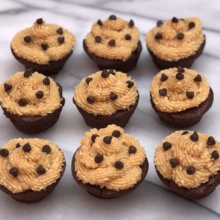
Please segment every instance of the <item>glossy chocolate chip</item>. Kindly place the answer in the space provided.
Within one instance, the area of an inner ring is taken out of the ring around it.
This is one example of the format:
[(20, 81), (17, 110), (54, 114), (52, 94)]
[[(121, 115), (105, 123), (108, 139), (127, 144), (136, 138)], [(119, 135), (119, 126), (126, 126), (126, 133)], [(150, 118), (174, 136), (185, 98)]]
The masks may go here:
[(65, 38), (63, 37), (58, 37), (57, 39), (60, 44), (63, 44), (65, 40)]
[(124, 166), (123, 162), (119, 161), (117, 161), (114, 163), (114, 167), (117, 169), (123, 169)]
[(51, 147), (48, 145), (44, 145), (42, 148), (42, 152), (46, 152), (44, 153), (49, 154), (51, 151)]
[(126, 40), (131, 40), (132, 38), (130, 34), (126, 34), (125, 37)]
[(89, 96), (87, 97), (87, 101), (89, 104), (93, 104), (95, 101), (95, 100), (94, 96)]
[(20, 148), (21, 145), (18, 143), (16, 144), (16, 148)]
[(62, 33), (63, 35), (63, 29), (61, 27), (57, 29), (56, 32), (61, 35)]
[(176, 79), (181, 80), (185, 77), (184, 76), (182, 73), (178, 72), (176, 75)]
[(7, 157), (9, 155), (9, 151), (6, 149), (0, 149), (0, 155), (3, 157)]
[(135, 146), (130, 146), (129, 149), (129, 154), (133, 154), (136, 153), (137, 149)]
[(17, 177), (18, 175), (18, 169), (16, 167), (12, 167), (9, 171), (9, 172), (12, 176)]
[(41, 46), (42, 49), (46, 51), (48, 48), (48, 44), (44, 43), (42, 43)]
[(163, 36), (162, 35), (159, 31), (155, 36), (155, 39), (159, 40), (162, 39)]
[(180, 32), (180, 33), (177, 34), (177, 38), (180, 40), (182, 40), (184, 38), (184, 34)]
[(188, 25), (189, 29), (191, 29), (195, 27), (195, 23), (194, 22), (190, 22)]
[(161, 96), (166, 96), (167, 92), (167, 89), (163, 88), (165, 89), (161, 89), (160, 88), (159, 93)]
[(104, 143), (109, 144), (110, 144), (112, 140), (112, 136), (105, 136), (103, 139)]
[(193, 99), (194, 97), (194, 92), (192, 91), (188, 91), (187, 93), (186, 91), (186, 95), (189, 99)]
[(195, 82), (201, 82), (202, 80), (201, 75), (199, 73), (194, 79)]
[(93, 134), (91, 137), (92, 142), (95, 142), (95, 139), (100, 136), (97, 134)]
[(97, 154), (94, 159), (96, 163), (101, 163), (102, 162), (104, 158), (102, 154)]
[(173, 23), (178, 23), (179, 19), (175, 17), (173, 17), (172, 20)]
[(121, 133), (119, 130), (115, 130), (112, 132), (112, 136), (118, 138), (120, 137)]
[(12, 85), (8, 84), (9, 83), (4, 83), (4, 88), (5, 92), (7, 92), (11, 90), (12, 89)]
[(163, 23), (160, 19), (158, 22), (157, 20), (157, 27), (159, 27), (163, 25)]
[(41, 165), (39, 165), (36, 170), (36, 172), (40, 175), (41, 175), (46, 173), (46, 169)]
[(36, 23), (40, 25), (43, 24), (43, 20), (44, 19), (40, 18), (36, 20)]
[(191, 140), (195, 142), (197, 142), (199, 139), (198, 133), (195, 131), (190, 137)]
[(126, 83), (128, 88), (132, 88), (134, 86), (134, 82), (130, 81), (126, 81)]
[(49, 77), (47, 77), (43, 79), (43, 84), (46, 85), (50, 85), (50, 81)]
[(214, 150), (211, 155), (211, 159), (212, 157), (215, 161), (216, 160), (219, 158), (219, 152), (218, 154), (217, 150)]
[(111, 15), (109, 18), (109, 20), (116, 20), (118, 18), (114, 15)]
[(109, 75), (110, 74), (109, 71), (105, 70), (103, 70), (101, 74), (102, 79), (103, 78), (107, 78)]
[(118, 95), (116, 93), (112, 92), (110, 94), (110, 99), (113, 101), (117, 99), (118, 97)]
[(178, 66), (177, 69), (179, 73), (181, 73), (185, 72), (185, 70), (182, 66)]
[(24, 98), (22, 98), (18, 100), (18, 102), (19, 106), (23, 107), (27, 105), (27, 100)]
[(93, 79), (94, 78), (89, 77), (88, 76), (85, 80), (88, 85)]
[(44, 94), (43, 91), (37, 91), (39, 92), (35, 92), (37, 93), (35, 94), (38, 99), (39, 99), (43, 98)]
[(32, 69), (26, 69), (24, 72), (23, 76), (26, 78), (30, 77), (31, 75), (32, 77), (33, 71)]
[(113, 47), (114, 45), (115, 47), (115, 40), (110, 40), (108, 44)]
[(190, 133), (187, 131), (185, 131), (181, 134), (184, 135)]
[(169, 78), (168, 77), (166, 74), (162, 73), (160, 79), (160, 81), (164, 82), (165, 81)]
[(179, 166), (179, 160), (176, 158), (172, 159), (169, 160), (171, 161), (169, 161), (172, 168), (175, 168), (178, 164)]
[(30, 152), (31, 150), (31, 145), (29, 143), (25, 143), (27, 144), (23, 145), (22, 150), (25, 152)]
[(102, 26), (103, 24), (101, 20), (99, 19), (97, 22), (98, 25)]
[(130, 28), (134, 26), (134, 21), (132, 20), (130, 20), (128, 24), (128, 25)]
[(207, 141), (207, 145), (215, 145), (216, 143), (215, 139), (211, 136), (210, 136)]
[(31, 41), (31, 37), (29, 36), (25, 36), (24, 39), (25, 42), (28, 43)]
[(169, 142), (164, 142), (163, 144), (163, 148), (165, 151), (169, 150), (172, 146), (173, 145)]
[(100, 36), (95, 36), (95, 38), (94, 38), (96, 43), (100, 43), (102, 39), (101, 38)]
[(195, 167), (191, 166), (190, 166), (188, 167), (187, 167), (186, 171), (188, 175), (190, 175), (194, 174), (196, 170)]

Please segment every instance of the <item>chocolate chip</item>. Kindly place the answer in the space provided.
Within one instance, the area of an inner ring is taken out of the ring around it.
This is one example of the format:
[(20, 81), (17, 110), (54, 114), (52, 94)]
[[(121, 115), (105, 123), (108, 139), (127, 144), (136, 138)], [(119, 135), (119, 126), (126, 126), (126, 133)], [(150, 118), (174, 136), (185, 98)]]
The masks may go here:
[(51, 151), (51, 147), (48, 145), (44, 145), (42, 148), (42, 152), (46, 152), (44, 153), (49, 154)]
[(155, 36), (155, 39), (159, 40), (162, 39), (163, 36), (162, 35), (159, 31)]
[(39, 92), (35, 92), (37, 93), (35, 94), (38, 99), (39, 99), (43, 98), (44, 94), (43, 91), (37, 91)]
[(194, 81), (199, 82), (203, 81), (202, 80), (201, 75), (199, 73), (194, 79)]
[(118, 138), (120, 137), (121, 133), (119, 130), (115, 130), (112, 132), (112, 136)]
[(30, 152), (31, 151), (31, 147), (29, 143), (25, 143), (27, 144), (23, 145), (22, 150), (25, 152)]
[(9, 151), (6, 149), (0, 149), (0, 155), (3, 157), (7, 157), (9, 155)]
[(182, 40), (184, 38), (184, 34), (180, 32), (180, 33), (177, 34), (177, 38), (180, 40)]
[(65, 39), (64, 37), (59, 37), (57, 38), (59, 43), (62, 44), (64, 43)]
[(113, 101), (117, 99), (118, 97), (118, 95), (116, 93), (112, 92), (110, 94), (110, 99)]
[(87, 97), (87, 101), (89, 104), (93, 104), (95, 100), (94, 96), (89, 96)]
[(95, 142), (95, 139), (100, 136), (97, 134), (93, 134), (91, 137), (92, 142)]
[(179, 18), (173, 17), (172, 20), (173, 23), (178, 23), (179, 20), (177, 19)]
[(190, 22), (188, 25), (189, 29), (191, 29), (195, 27), (195, 23), (194, 22)]
[(112, 136), (105, 136), (103, 139), (103, 140), (106, 144), (110, 144), (112, 140)]
[(46, 173), (46, 169), (41, 165), (39, 165), (36, 170), (37, 173), (41, 175)]
[(48, 44), (44, 43), (42, 43), (41, 46), (42, 49), (46, 51), (48, 48)]
[(24, 72), (23, 76), (26, 78), (30, 77), (31, 75), (32, 77), (33, 71), (32, 69), (26, 69)]
[(132, 88), (134, 86), (134, 82), (130, 81), (126, 81), (126, 83), (128, 88)]
[(130, 28), (134, 26), (134, 21), (132, 20), (130, 20), (128, 24), (128, 25)]
[(163, 88), (165, 89), (161, 89), (160, 88), (159, 93), (161, 96), (166, 96), (167, 92), (167, 89)]
[(109, 72), (107, 70), (103, 70), (101, 74), (102, 79), (103, 78), (107, 78), (109, 76)]
[(215, 139), (211, 136), (210, 136), (207, 141), (207, 145), (215, 145), (216, 143)]
[(165, 151), (169, 150), (172, 146), (173, 145), (169, 142), (164, 142), (163, 144), (163, 148)]
[(123, 162), (119, 161), (117, 161), (114, 163), (114, 167), (117, 169), (123, 169), (124, 166)]
[(126, 34), (125, 37), (126, 40), (131, 40), (132, 38), (130, 34)]
[(12, 85), (11, 85), (7, 83), (6, 84), (5, 82), (4, 87), (5, 92), (7, 92), (11, 90), (12, 89)]
[(111, 46), (115, 46), (115, 40), (110, 40), (108, 44)]
[(25, 42), (28, 43), (31, 41), (31, 37), (29, 36), (25, 36), (24, 39)]
[(63, 29), (61, 27), (57, 29), (56, 32), (61, 35), (62, 33), (63, 35)]
[(36, 20), (36, 23), (40, 25), (43, 24), (43, 20), (44, 19), (40, 18)]
[(18, 100), (18, 102), (19, 106), (23, 107), (27, 105), (27, 100), (24, 98), (22, 98)]
[(163, 23), (160, 19), (158, 22), (157, 20), (157, 27), (159, 27), (163, 25)]
[(184, 76), (182, 73), (178, 72), (176, 75), (176, 79), (181, 80), (185, 77)]
[(130, 146), (129, 149), (129, 154), (132, 154), (136, 153), (137, 150), (135, 146)]
[(111, 15), (109, 18), (109, 20), (116, 20), (118, 18), (114, 15)]
[(47, 77), (43, 79), (43, 84), (46, 85), (50, 85), (50, 79)]
[(94, 159), (96, 163), (101, 163), (102, 162), (104, 158), (102, 154), (97, 154)]
[(191, 91), (187, 92), (186, 91), (186, 95), (189, 99), (193, 99), (194, 97), (194, 92), (193, 91), (189, 92)]
[(178, 66), (177, 69), (179, 73), (181, 73), (185, 72), (185, 70), (182, 66)]
[(12, 176), (17, 177), (18, 175), (18, 169), (16, 167), (12, 167), (9, 171), (9, 172)]
[(169, 161), (172, 168), (175, 168), (178, 164), (179, 166), (179, 160), (175, 158), (174, 159), (170, 159), (170, 161)]
[(85, 80), (88, 85), (93, 79), (94, 78), (89, 77), (88, 76)]
[(18, 143), (16, 144), (16, 148), (20, 148), (21, 145)]
[(186, 171), (188, 175), (190, 175), (194, 174), (196, 170), (195, 167), (191, 166), (190, 166), (188, 167), (187, 167)]
[(103, 24), (101, 20), (99, 19), (97, 22), (98, 25), (102, 26)]
[(187, 131), (185, 131), (181, 134), (184, 135), (190, 133)]
[(218, 154), (217, 150), (214, 150), (211, 154), (211, 158), (214, 158), (212, 159), (217, 160), (219, 157), (219, 152)]
[(99, 36), (95, 36), (95, 41), (96, 43), (100, 43), (101, 41), (101, 37)]
[(165, 74), (163, 72), (160, 78), (160, 81), (164, 82), (165, 81), (168, 79), (168, 76)]
[(194, 132), (190, 137), (191, 140), (195, 142), (198, 141), (199, 137), (197, 132)]

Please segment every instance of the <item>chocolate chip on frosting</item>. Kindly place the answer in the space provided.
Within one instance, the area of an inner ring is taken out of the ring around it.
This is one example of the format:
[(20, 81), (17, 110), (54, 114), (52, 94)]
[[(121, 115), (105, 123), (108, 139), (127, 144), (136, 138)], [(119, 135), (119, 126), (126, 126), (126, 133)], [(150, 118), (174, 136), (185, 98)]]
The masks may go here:
[(117, 99), (118, 97), (118, 95), (116, 93), (112, 92), (110, 94), (110, 99), (113, 101)]
[(48, 145), (44, 145), (42, 148), (42, 152), (45, 152), (43, 153), (49, 154), (51, 151), (51, 147)]
[(173, 23), (178, 23), (179, 19), (175, 17), (173, 17), (172, 20)]
[(181, 80), (185, 77), (184, 76), (182, 73), (178, 72), (176, 75), (176, 79)]
[(12, 176), (17, 177), (18, 175), (18, 169), (16, 167), (12, 167), (9, 171), (9, 172)]
[(207, 141), (207, 145), (215, 145), (216, 143), (215, 139), (211, 136), (210, 136)]
[(18, 143), (16, 144), (16, 148), (20, 148), (21, 145)]
[(18, 102), (19, 106), (23, 107), (27, 105), (27, 100), (24, 98), (22, 98), (18, 100)]
[(63, 37), (58, 37), (58, 39), (57, 39), (60, 44), (63, 44), (65, 40), (65, 38)]
[(193, 99), (194, 95), (194, 92), (192, 91), (188, 91), (187, 93), (186, 91), (186, 95), (189, 99)]
[(39, 92), (35, 92), (37, 93), (35, 94), (38, 99), (39, 99), (43, 98), (44, 94), (43, 91), (37, 91)]
[(119, 130), (115, 130), (112, 132), (112, 136), (118, 138), (120, 137), (121, 133)]
[(163, 21), (159, 20), (158, 22), (157, 20), (157, 27), (159, 27), (163, 25)]
[(37, 173), (41, 175), (46, 173), (46, 169), (42, 166), (44, 165), (39, 165), (36, 170)]
[(110, 144), (112, 140), (112, 136), (105, 136), (103, 139), (103, 140), (106, 144)]
[(4, 87), (5, 92), (7, 92), (11, 90), (12, 89), (12, 85), (11, 85), (7, 83), (6, 84), (5, 82)]
[(60, 26), (60, 28), (58, 28), (56, 32), (61, 35), (62, 33), (63, 35), (63, 30)]
[(95, 36), (95, 38), (94, 38), (96, 43), (100, 43), (101, 41), (101, 37), (99, 36)]
[(212, 157), (215, 161), (216, 160), (219, 158), (219, 152), (218, 154), (217, 150), (214, 150), (211, 155), (211, 159)]
[(128, 88), (132, 88), (134, 86), (134, 82), (130, 81), (126, 81), (126, 83)]
[(195, 27), (195, 23), (194, 22), (190, 22), (188, 25), (189, 29), (191, 29)]
[(197, 132), (195, 131), (190, 137), (191, 140), (195, 142), (199, 140), (199, 137)]
[(181, 73), (185, 72), (185, 70), (182, 66), (178, 66), (177, 69), (179, 73)]
[(202, 80), (201, 75), (199, 73), (194, 79), (195, 82), (201, 82)]
[(31, 150), (31, 145), (29, 143), (25, 143), (27, 144), (23, 145), (22, 150), (25, 152), (30, 152)]
[(175, 168), (178, 164), (179, 166), (179, 160), (176, 158), (172, 158), (174, 159), (170, 159), (170, 161), (169, 161), (172, 168)]
[(190, 133), (187, 131), (185, 131), (181, 134), (184, 135)]
[(114, 15), (111, 15), (109, 18), (109, 20), (116, 20), (118, 18)]
[(188, 175), (190, 175), (194, 174), (196, 170), (195, 167), (191, 166), (190, 166), (188, 167), (187, 167), (186, 171)]
[(97, 154), (94, 159), (96, 163), (101, 163), (102, 162), (104, 158), (102, 154)]
[(85, 80), (88, 85), (93, 79), (94, 78), (89, 77), (88, 76)]
[(94, 96), (89, 96), (87, 97), (87, 101), (89, 104), (93, 104), (95, 100)]
[(162, 39), (163, 36), (162, 35), (159, 31), (155, 36), (155, 39), (159, 40)]
[(160, 81), (164, 82), (165, 81), (169, 78), (168, 77), (166, 74), (162, 73), (160, 79)]
[(117, 169), (123, 169), (124, 165), (123, 162), (122, 162), (118, 160), (118, 162), (117, 160), (114, 164), (114, 167)]
[(100, 136), (97, 134), (93, 134), (91, 137), (92, 142), (94, 143), (96, 138)]
[(31, 76), (32, 76), (33, 72), (33, 70), (31, 69), (27, 69), (23, 72), (25, 73), (23, 74), (25, 78), (27, 78)]
[(102, 79), (103, 78), (107, 78), (109, 75), (109, 71), (105, 70), (103, 70), (101, 74)]
[(42, 43), (41, 46), (42, 49), (46, 51), (48, 48), (48, 44), (46, 43)]
[(134, 26), (134, 21), (132, 20), (130, 20), (128, 24), (128, 25), (130, 28)]
[(36, 20), (36, 23), (40, 25), (43, 24), (43, 20), (44, 19), (40, 18)]
[(113, 40), (110, 40), (108, 44), (113, 47), (114, 45), (115, 47), (115, 40), (111, 39)]
[(167, 90), (168, 89), (164, 88), (159, 90), (159, 94), (162, 96), (166, 96), (167, 92)]
[(29, 36), (25, 36), (24, 39), (25, 42), (28, 43), (31, 41), (31, 37)]
[(43, 84), (46, 85), (50, 85), (50, 81), (49, 77), (47, 77), (43, 79)]
[(7, 157), (9, 155), (9, 151), (6, 149), (0, 149), (0, 155), (3, 157)]
[(129, 149), (129, 154), (133, 154), (136, 153), (137, 149), (135, 146), (130, 146)]
[(132, 38), (130, 34), (126, 34), (125, 37), (126, 40), (131, 40)]
[(184, 34), (180, 32), (180, 33), (177, 34), (177, 38), (180, 40), (182, 40), (184, 38)]
[(101, 20), (99, 19), (97, 22), (98, 25), (102, 26), (103, 24)]
[(169, 142), (164, 142), (163, 144), (163, 148), (165, 151), (169, 150), (172, 146), (173, 145)]

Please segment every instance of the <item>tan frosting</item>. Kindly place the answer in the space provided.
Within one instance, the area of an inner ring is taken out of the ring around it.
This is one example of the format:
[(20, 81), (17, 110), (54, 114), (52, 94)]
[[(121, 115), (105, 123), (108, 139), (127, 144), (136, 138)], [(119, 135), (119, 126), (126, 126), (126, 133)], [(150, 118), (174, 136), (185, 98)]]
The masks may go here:
[[(89, 132), (85, 133), (85, 135), (81, 141), (81, 146), (78, 150), (75, 155), (75, 169), (77, 177), (85, 183), (89, 183), (93, 185), (97, 185), (102, 188), (105, 187), (108, 189), (119, 191), (118, 190), (128, 189), (137, 183), (141, 178), (142, 171), (140, 167), (143, 163), (146, 157), (144, 149), (139, 143), (139, 142), (130, 135), (125, 133), (123, 129), (115, 125), (110, 125), (107, 127), (99, 130), (95, 129), (91, 129)], [(114, 130), (117, 130), (121, 132), (120, 137), (112, 137), (111, 143), (109, 144), (104, 143), (103, 138), (106, 136), (111, 136)], [(94, 159), (97, 154), (102, 154), (104, 159), (101, 163), (96, 163)], [(125, 166), (121, 169), (116, 169), (114, 165), (115, 161), (121, 161)], [(135, 146), (137, 150), (136, 153), (129, 154), (129, 146)], [(100, 135), (96, 138), (94, 144), (91, 138), (94, 133)]]
[[(30, 190), (37, 191), (44, 189), (48, 186), (55, 182), (60, 176), (60, 172), (62, 171), (64, 163), (64, 155), (62, 151), (54, 144), (49, 141), (35, 138), (25, 139), (17, 138), (19, 139), (12, 139), (0, 149), (6, 149), (9, 151), (9, 155), (6, 157), (0, 156), (0, 184), (7, 188), (9, 190), (14, 193), (18, 193)], [(36, 170), (39, 165), (41, 165), (46, 169), (46, 173), (41, 175), (36, 172)], [(14, 167), (18, 168), (18, 173), (17, 177), (15, 177), (9, 173), (9, 170)], [(42, 147), (45, 145), (49, 145), (52, 151), (48, 154), (42, 151)], [(29, 143), (31, 147), (31, 152), (23, 152), (23, 146), (28, 143)], [(17, 143), (21, 144), (19, 148), (16, 148)]]
[[(136, 84), (129, 76), (124, 73), (115, 70), (115, 75), (111, 74), (106, 78), (101, 77), (102, 71), (95, 72), (86, 78), (93, 78), (88, 84), (84, 78), (76, 87), (73, 99), (75, 100), (76, 104), (88, 112), (97, 115), (110, 115), (114, 113), (119, 110), (129, 109), (130, 106), (134, 105), (137, 99), (138, 95)], [(95, 98), (95, 102), (91, 104), (87, 101), (87, 96), (92, 96)], [(115, 100), (111, 100), (110, 97), (111, 92), (114, 92), (119, 97)], [(131, 81), (135, 84), (130, 88), (128, 88), (127, 81)]]
[[(99, 23), (94, 23), (92, 27), (91, 32), (87, 34), (85, 41), (88, 48), (89, 52), (94, 54), (97, 56), (105, 58), (112, 60), (117, 60), (117, 59), (125, 61), (126, 60), (131, 56), (132, 52), (133, 52), (137, 49), (139, 38), (139, 31), (136, 26), (129, 27), (128, 22), (122, 19), (118, 18), (115, 20), (110, 20), (109, 18), (104, 21), (102, 21), (102, 25), (97, 24)], [(96, 35), (101, 37), (101, 42), (99, 43), (98, 44), (95, 40)], [(110, 40), (115, 40), (115, 46), (111, 46), (108, 44)], [(131, 38), (130, 40), (126, 40), (125, 37), (126, 34), (130, 34)]]
[[(202, 26), (201, 22), (199, 18), (187, 18), (183, 20), (180, 19), (177, 23), (172, 22), (172, 20), (165, 21), (161, 26), (153, 28), (147, 33), (146, 38), (146, 43), (148, 48), (159, 58), (168, 61), (176, 61), (180, 59), (185, 58), (191, 55), (194, 55), (204, 41), (205, 38), (202, 32)], [(184, 33), (184, 38), (180, 40), (176, 37), (178, 33)], [(162, 39), (155, 39), (156, 33), (162, 33)], [(188, 26), (190, 22), (195, 22), (195, 27), (191, 28)]]
[[(186, 188), (197, 188), (203, 183), (207, 182), (211, 176), (215, 175), (220, 169), (220, 158), (216, 159), (212, 158), (211, 153), (216, 150), (220, 155), (220, 144), (216, 141), (215, 145), (208, 145), (207, 141), (210, 136), (206, 134), (198, 133), (199, 138), (198, 141), (191, 141), (190, 136), (194, 133), (190, 130), (189, 133), (182, 135), (183, 131), (176, 131), (170, 135), (165, 138), (158, 146), (155, 153), (154, 160), (157, 169), (162, 176), (166, 179), (173, 179), (178, 186), (182, 186)], [(176, 158), (179, 160), (179, 164), (174, 168), (172, 168), (169, 161), (174, 158)], [(186, 168), (192, 165), (195, 169), (195, 173), (190, 175), (186, 173)], [(163, 147), (163, 142), (168, 142), (172, 144), (171, 148), (165, 151)]]
[[(35, 22), (33, 26), (25, 29), (17, 33), (12, 40), (11, 45), (14, 52), (17, 56), (37, 64), (44, 65), (49, 63), (49, 61), (56, 61), (61, 59), (67, 56), (71, 51), (75, 44), (75, 39), (74, 35), (67, 30), (62, 28), (63, 34), (56, 33), (60, 26), (56, 24), (46, 24), (43, 20), (43, 24), (38, 24)], [(48, 50), (43, 50), (41, 46), (42, 42), (48, 44)], [(28, 43), (24, 41), (24, 37), (29, 36), (31, 37), (31, 41)], [(64, 37), (65, 39), (62, 44), (58, 42), (58, 37)]]
[[(61, 98), (59, 93), (59, 89), (57, 85), (53, 79), (48, 77), (50, 80), (50, 85), (43, 85), (43, 81), (46, 77), (38, 72), (34, 72), (30, 77), (24, 77), (24, 72), (18, 72), (10, 77), (3, 83), (0, 86), (0, 102), (2, 106), (8, 111), (13, 114), (23, 115), (28, 116), (41, 115), (45, 115), (53, 112), (61, 106), (62, 106), (61, 102), (63, 98)], [(25, 106), (20, 106), (18, 103), (21, 98), (25, 98), (28, 104)], [(35, 93), (41, 90), (44, 94), (43, 98), (37, 98)], [(12, 86), (12, 89), (6, 92), (4, 88), (5, 82), (6, 83)]]
[[(210, 87), (205, 77), (201, 74), (194, 70), (190, 69), (184, 68), (185, 72), (183, 72), (184, 78), (181, 80), (176, 79), (176, 75), (178, 71), (177, 67), (164, 70), (160, 71), (153, 79), (151, 85), (150, 92), (154, 103), (157, 109), (163, 112), (179, 112), (185, 110), (189, 108), (196, 107), (206, 100), (209, 94)], [(159, 89), (167, 89), (167, 93), (164, 97), (159, 94)], [(186, 92), (194, 92), (194, 97), (191, 99), (187, 97)], [(163, 73), (168, 76), (167, 80), (162, 82), (160, 79)], [(193, 79), (199, 74), (202, 80), (199, 82)]]

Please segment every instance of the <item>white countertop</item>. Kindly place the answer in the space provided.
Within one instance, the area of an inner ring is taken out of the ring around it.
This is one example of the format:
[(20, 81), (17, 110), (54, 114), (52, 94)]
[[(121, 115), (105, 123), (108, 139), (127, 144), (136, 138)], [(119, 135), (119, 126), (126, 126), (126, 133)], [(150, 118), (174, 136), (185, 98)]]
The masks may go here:
[[(0, 42), (1, 49), (0, 58), (0, 83), (16, 72), (25, 68), (15, 60), (10, 50), (10, 41), (16, 32), (32, 25), (37, 18), (42, 18), (48, 23), (56, 23), (70, 30), (75, 36), (77, 41), (74, 52), (61, 72), (53, 77), (56, 81), (62, 85), (66, 102), (58, 122), (52, 129), (40, 134), (30, 136), (17, 131), (4, 115), (0, 113), (0, 147), (13, 138), (22, 137), (36, 137), (52, 141), (65, 151), (67, 163), (67, 169), (60, 183), (50, 196), (41, 202), (29, 205), (16, 202), (4, 193), (0, 191), (0, 219), (98, 219), (196, 219), (220, 219), (220, 186), (215, 190), (213, 194), (206, 198), (194, 202), (187, 200), (168, 191), (162, 184), (156, 174), (153, 163), (153, 157), (155, 149), (160, 141), (175, 130), (162, 123), (150, 105), (149, 88), (153, 76), (159, 71), (152, 61), (145, 45), (145, 34), (155, 25), (157, 20), (166, 20), (175, 16), (180, 18), (197, 16), (201, 18), (207, 40), (203, 53), (194, 63), (192, 67), (206, 76), (215, 94), (213, 106), (205, 115), (200, 123), (187, 129), (209, 134), (220, 140), (220, 118), (219, 114), (220, 104), (220, 92), (219, 88), (220, 82), (220, 48), (219, 44), (220, 34), (220, 0), (196, 0), (192, 1), (188, 0), (174, 1), (175, 0), (117, 1), (93, 0), (86, 1), (78, 0), (40, 0), (36, 1), (22, 0), (1, 0), (0, 7), (0, 25), (1, 29)], [(84, 122), (81, 116), (72, 102), (74, 88), (79, 81), (88, 75), (97, 71), (97, 66), (88, 57), (82, 49), (82, 40), (90, 30), (92, 24), (99, 19), (105, 19), (112, 14), (127, 20), (133, 19), (141, 33), (140, 38), (143, 48), (137, 67), (129, 73), (137, 82), (140, 95), (139, 104), (134, 114), (125, 128), (126, 132), (132, 134), (145, 148), (149, 162), (149, 171), (145, 181), (133, 192), (117, 199), (105, 200), (97, 199), (86, 192), (75, 183), (71, 175), (70, 165), (72, 156), (78, 146), (83, 135), (89, 128)]]

